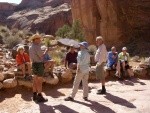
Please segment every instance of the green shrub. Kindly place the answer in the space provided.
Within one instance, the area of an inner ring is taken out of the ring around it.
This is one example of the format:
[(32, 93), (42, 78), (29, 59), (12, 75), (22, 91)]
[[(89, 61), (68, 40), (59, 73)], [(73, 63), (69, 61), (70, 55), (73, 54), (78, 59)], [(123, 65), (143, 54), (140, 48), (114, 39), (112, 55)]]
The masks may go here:
[(16, 45), (20, 43), (21, 43), (21, 41), (20, 37), (15, 35), (16, 36), (10, 36), (3, 38), (3, 42), (6, 44), (8, 44), (6, 45), (10, 48), (12, 48)]
[(72, 27), (65, 25), (57, 30), (56, 33), (55, 33), (57, 37), (68, 38), (76, 40), (77, 38), (80, 42), (81, 41), (85, 40), (85, 37), (82, 31), (82, 29), (81, 24), (79, 20), (75, 20), (72, 25)]
[(57, 30), (55, 34), (57, 34), (55, 35), (63, 38), (68, 37), (69, 37), (69, 34), (71, 30), (71, 27), (67, 25), (65, 25), (63, 26)]

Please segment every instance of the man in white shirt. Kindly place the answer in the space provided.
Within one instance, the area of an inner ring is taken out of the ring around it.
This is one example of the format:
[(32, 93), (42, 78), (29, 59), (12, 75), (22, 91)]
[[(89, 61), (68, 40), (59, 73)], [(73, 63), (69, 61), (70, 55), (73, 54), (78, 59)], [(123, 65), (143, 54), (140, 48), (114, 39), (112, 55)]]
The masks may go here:
[(95, 61), (97, 62), (96, 67), (96, 77), (99, 81), (100, 79), (100, 81), (102, 85), (102, 90), (98, 90), (97, 93), (98, 94), (105, 94), (106, 92), (105, 85), (105, 81), (104, 68), (104, 64), (107, 60), (107, 54), (108, 54), (105, 44), (104, 46), (103, 38), (100, 36), (99, 35), (96, 39), (96, 43), (98, 47), (98, 48), (95, 55)]

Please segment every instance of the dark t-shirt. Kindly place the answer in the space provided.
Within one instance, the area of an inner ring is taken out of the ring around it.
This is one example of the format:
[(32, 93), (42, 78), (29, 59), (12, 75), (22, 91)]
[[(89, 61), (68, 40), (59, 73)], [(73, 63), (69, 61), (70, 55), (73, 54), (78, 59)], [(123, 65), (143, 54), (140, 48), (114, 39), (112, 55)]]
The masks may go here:
[(68, 63), (68, 67), (70, 63), (77, 63), (77, 57), (78, 53), (76, 52), (73, 53), (69, 52), (66, 54), (66, 58), (65, 59)]

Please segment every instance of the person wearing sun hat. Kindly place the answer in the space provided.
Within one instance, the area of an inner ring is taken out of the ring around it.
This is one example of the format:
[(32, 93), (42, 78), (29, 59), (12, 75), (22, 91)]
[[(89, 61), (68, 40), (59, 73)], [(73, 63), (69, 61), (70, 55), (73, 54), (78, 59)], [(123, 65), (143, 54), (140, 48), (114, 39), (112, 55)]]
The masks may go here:
[(79, 85), (82, 79), (83, 89), (83, 98), (84, 100), (88, 100), (88, 84), (89, 72), (90, 56), (87, 49), (88, 49), (88, 44), (87, 42), (83, 42), (79, 44), (80, 46), (80, 51), (78, 52), (77, 61), (77, 70), (73, 85), (73, 88), (71, 93), (68, 97), (63, 100), (68, 101), (73, 101), (76, 94), (78, 90)]
[[(27, 79), (30, 78), (28, 79), (32, 78), (31, 73), (31, 68), (30, 59), (27, 53), (23, 52), (25, 51), (23, 46), (19, 46), (17, 49), (18, 54), (16, 56), (16, 60), (18, 68), (21, 69), (24, 77), (24, 79)], [(25, 66), (27, 66), (28, 70), (28, 76), (29, 74), (28, 78), (25, 73)]]
[(49, 100), (45, 98), (44, 98), (41, 93), (42, 93), (42, 85), (43, 81), (44, 69), (44, 65), (42, 61), (45, 56), (48, 52), (48, 48), (47, 51), (46, 49), (44, 53), (42, 52), (40, 44), (42, 36), (41, 36), (37, 34), (34, 35), (29, 38), (30, 41), (32, 41), (32, 44), (30, 48), (29, 49), (29, 55), (32, 62), (32, 72), (34, 76), (33, 83), (33, 100), (39, 102), (45, 102)]

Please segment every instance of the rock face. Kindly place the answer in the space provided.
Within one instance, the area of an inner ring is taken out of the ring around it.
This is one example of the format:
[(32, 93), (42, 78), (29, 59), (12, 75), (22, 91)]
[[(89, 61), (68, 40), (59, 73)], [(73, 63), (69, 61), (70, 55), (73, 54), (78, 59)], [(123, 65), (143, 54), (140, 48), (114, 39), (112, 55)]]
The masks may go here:
[(13, 13), (16, 6), (15, 4), (4, 3), (0, 3), (0, 23), (1, 25), (5, 25), (7, 17), (8, 16), (12, 14)]
[[(2, 13), (0, 13), (0, 24), (3, 23), (3, 25), (7, 25), (10, 28), (15, 28), (28, 30), (34, 33), (37, 31), (41, 33), (51, 34), (54, 35), (58, 28), (64, 25), (65, 24), (71, 25), (72, 23), (72, 16), (71, 9), (69, 4), (69, 0), (22, 0), (22, 2), (18, 5), (13, 7), (13, 8), (14, 9), (10, 8), (12, 13), (10, 13), (6, 15), (4, 13), (8, 12), (3, 10), (2, 9)], [(1, 8), (1, 2), (0, 4), (0, 10)], [(4, 7), (3, 9), (5, 9)]]
[(100, 35), (105, 38), (104, 39), (107, 45), (110, 47), (113, 45), (117, 45), (117, 46), (125, 44), (126, 42), (133, 41), (135, 38), (139, 40), (141, 38), (148, 40), (150, 36), (149, 32), (150, 26), (150, 1), (148, 0), (140, 0), (136, 1), (126, 0), (71, 0), (71, 5), (72, 9), (73, 19), (80, 19), (83, 26), (83, 30), (87, 38), (89, 43), (95, 43), (94, 41), (96, 36)]

